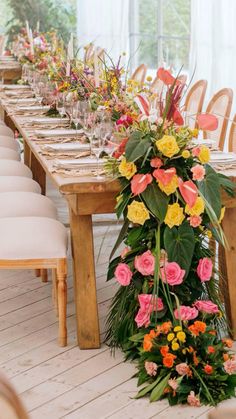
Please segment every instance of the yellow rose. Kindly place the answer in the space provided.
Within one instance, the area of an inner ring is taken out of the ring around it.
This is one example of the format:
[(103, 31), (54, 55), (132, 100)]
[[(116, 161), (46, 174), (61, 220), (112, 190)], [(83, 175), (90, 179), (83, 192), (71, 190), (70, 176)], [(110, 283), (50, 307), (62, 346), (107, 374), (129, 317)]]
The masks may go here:
[(192, 130), (192, 136), (196, 138), (198, 137), (199, 132), (200, 131), (196, 128)]
[(177, 175), (174, 175), (171, 181), (168, 185), (164, 185), (163, 183), (159, 181), (158, 184), (159, 188), (167, 195), (169, 195), (175, 192), (178, 186), (178, 179)]
[(188, 204), (186, 205), (185, 210), (186, 213), (193, 216), (197, 215), (197, 216), (201, 215), (204, 212), (205, 206), (203, 199), (200, 197), (198, 197), (193, 207), (190, 208)]
[(182, 154), (181, 154), (183, 158), (187, 159), (188, 158), (190, 157), (190, 152), (187, 150), (183, 150)]
[(173, 351), (177, 351), (179, 348), (180, 347), (178, 343), (177, 342), (173, 342), (172, 345), (172, 349)]
[(181, 331), (177, 333), (177, 338), (179, 341), (184, 343), (186, 340), (186, 334), (182, 331)]
[(224, 217), (225, 213), (225, 207), (223, 207), (222, 206), (220, 215), (219, 219), (219, 223), (221, 223)]
[(202, 164), (208, 163), (210, 159), (210, 152), (209, 148), (205, 146), (201, 146), (200, 149), (200, 154), (199, 152), (198, 158)]
[(129, 206), (128, 204), (128, 211), (127, 216), (128, 218), (131, 222), (143, 225), (145, 221), (149, 219), (150, 217), (150, 215), (147, 209), (143, 203), (134, 200)]
[(176, 326), (175, 328), (174, 326), (174, 331), (177, 332), (182, 331), (182, 327), (180, 326)]
[(118, 169), (121, 175), (127, 178), (128, 180), (132, 178), (133, 176), (137, 171), (136, 165), (132, 162), (127, 162), (126, 158), (124, 157), (123, 157), (119, 166)]
[(171, 341), (175, 338), (175, 334), (173, 333), (169, 333), (167, 336), (167, 340), (170, 342)]
[(165, 217), (164, 221), (171, 229), (173, 226), (177, 226), (181, 225), (184, 219), (183, 209), (178, 203), (174, 203), (174, 204), (168, 206), (167, 212)]
[(159, 151), (165, 156), (170, 158), (174, 155), (178, 153), (180, 149), (179, 148), (176, 140), (174, 136), (164, 135), (161, 140), (156, 141), (156, 146)]

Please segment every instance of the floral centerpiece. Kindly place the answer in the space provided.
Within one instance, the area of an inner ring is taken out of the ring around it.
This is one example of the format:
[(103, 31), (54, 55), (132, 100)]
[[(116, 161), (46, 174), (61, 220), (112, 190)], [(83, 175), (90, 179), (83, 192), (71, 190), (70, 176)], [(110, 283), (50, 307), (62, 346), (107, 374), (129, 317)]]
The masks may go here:
[[(108, 273), (108, 280), (114, 277), (121, 285), (113, 299), (107, 322), (107, 340), (111, 348), (121, 347), (128, 358), (136, 359), (138, 367), (138, 385), (145, 384), (136, 397), (150, 395), (151, 402), (167, 396), (170, 404), (187, 403), (191, 405), (214, 404), (233, 395), (236, 382), (236, 358), (229, 352), (230, 340), (221, 340), (220, 331), (226, 324), (218, 287), (217, 273), (214, 264), (214, 256), (209, 245), (211, 239), (225, 246), (225, 239), (220, 224), (224, 214), (221, 198), (221, 187), (233, 194), (233, 187), (227, 178), (215, 172), (209, 163), (210, 149), (196, 140), (199, 131), (185, 126), (179, 105), (184, 86), (166, 70), (159, 68), (158, 75), (164, 86), (155, 109), (150, 106), (150, 95), (146, 92), (135, 95), (133, 107), (139, 115), (127, 124), (127, 118), (123, 117), (124, 122), (121, 129), (127, 136), (107, 167), (120, 179), (121, 191), (117, 199), (116, 211), (119, 219), (123, 215), (124, 223), (111, 257), (123, 241), (125, 246), (120, 255), (111, 260)], [(198, 128), (216, 129), (218, 122), (213, 115), (197, 115)]]

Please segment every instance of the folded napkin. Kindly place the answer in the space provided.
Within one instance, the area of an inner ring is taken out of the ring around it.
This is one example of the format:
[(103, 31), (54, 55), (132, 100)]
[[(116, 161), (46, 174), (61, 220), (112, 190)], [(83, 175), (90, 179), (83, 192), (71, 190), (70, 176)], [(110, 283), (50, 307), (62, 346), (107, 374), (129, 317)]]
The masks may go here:
[(48, 159), (52, 159), (54, 160), (56, 158), (69, 159), (74, 158), (72, 159), (77, 159), (85, 157), (90, 156), (90, 150), (86, 151), (76, 152), (57, 152), (56, 154), (46, 150), (41, 150), (38, 152)]
[(39, 137), (69, 137), (78, 135), (83, 133), (83, 130), (78, 130), (76, 133), (76, 130), (72, 129), (66, 129), (60, 128), (62, 129), (40, 130), (35, 130), (36, 135)]
[(75, 169), (79, 170), (83, 169), (90, 170), (96, 170), (98, 166), (103, 167), (104, 163), (104, 159), (99, 159), (98, 162), (95, 158), (89, 157), (88, 158), (78, 159), (80, 160), (75, 159), (67, 160), (55, 160), (53, 167), (56, 169), (67, 169), (67, 170), (71, 169)]
[(53, 168), (52, 171), (52, 173), (58, 174), (64, 177), (96, 177), (97, 175), (101, 176), (106, 174), (105, 173), (103, 169), (100, 169), (98, 172), (94, 169), (90, 169), (86, 168), (82, 169), (83, 168), (74, 169), (68, 168), (70, 169), (64, 168)]
[(86, 143), (72, 142), (68, 143), (62, 143), (46, 144), (42, 146), (42, 150), (55, 153), (60, 152), (75, 152), (86, 151), (90, 150), (90, 145)]

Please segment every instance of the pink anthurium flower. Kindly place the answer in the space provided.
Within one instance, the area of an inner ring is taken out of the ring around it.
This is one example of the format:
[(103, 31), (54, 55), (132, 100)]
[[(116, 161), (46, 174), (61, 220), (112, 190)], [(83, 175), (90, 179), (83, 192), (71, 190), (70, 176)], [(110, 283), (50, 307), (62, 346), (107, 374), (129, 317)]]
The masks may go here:
[(181, 114), (177, 108), (175, 108), (173, 115), (173, 119), (174, 123), (180, 126), (184, 125), (184, 120)]
[(217, 129), (218, 125), (218, 120), (216, 116), (211, 114), (201, 114), (197, 116), (197, 120), (199, 129), (213, 131)]
[(198, 195), (198, 190), (196, 186), (191, 180), (183, 182), (183, 180), (179, 178), (179, 189), (181, 193), (181, 194), (185, 201), (189, 206), (191, 208), (193, 207), (197, 199)]
[(175, 84), (180, 84), (180, 81), (174, 77), (172, 75), (168, 70), (166, 70), (162, 67), (158, 69), (157, 74), (158, 78), (166, 85), (171, 85), (175, 82), (177, 83)]
[(131, 190), (134, 195), (138, 195), (142, 193), (152, 181), (153, 179), (151, 174), (137, 174), (133, 176), (131, 183)]
[(173, 178), (176, 173), (176, 169), (174, 168), (170, 168), (165, 170), (163, 169), (158, 169), (154, 170), (153, 175), (153, 176), (165, 186), (166, 186), (171, 182)]

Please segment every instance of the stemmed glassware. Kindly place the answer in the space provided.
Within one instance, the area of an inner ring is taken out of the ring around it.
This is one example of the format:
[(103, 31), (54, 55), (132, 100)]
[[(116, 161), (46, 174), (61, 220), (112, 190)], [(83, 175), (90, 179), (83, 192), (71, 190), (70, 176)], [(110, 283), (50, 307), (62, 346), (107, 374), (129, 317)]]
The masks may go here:
[(56, 105), (57, 110), (59, 113), (61, 118), (61, 120), (66, 113), (65, 106), (65, 97), (64, 93), (59, 93), (57, 94)]
[(96, 157), (97, 163), (96, 178), (98, 179), (102, 179), (102, 177), (99, 173), (99, 157), (103, 150), (104, 141), (101, 135), (101, 131), (100, 133), (101, 128), (100, 124), (98, 125), (97, 125), (94, 132), (94, 136), (91, 139), (91, 143), (90, 141), (91, 147), (91, 151)]

